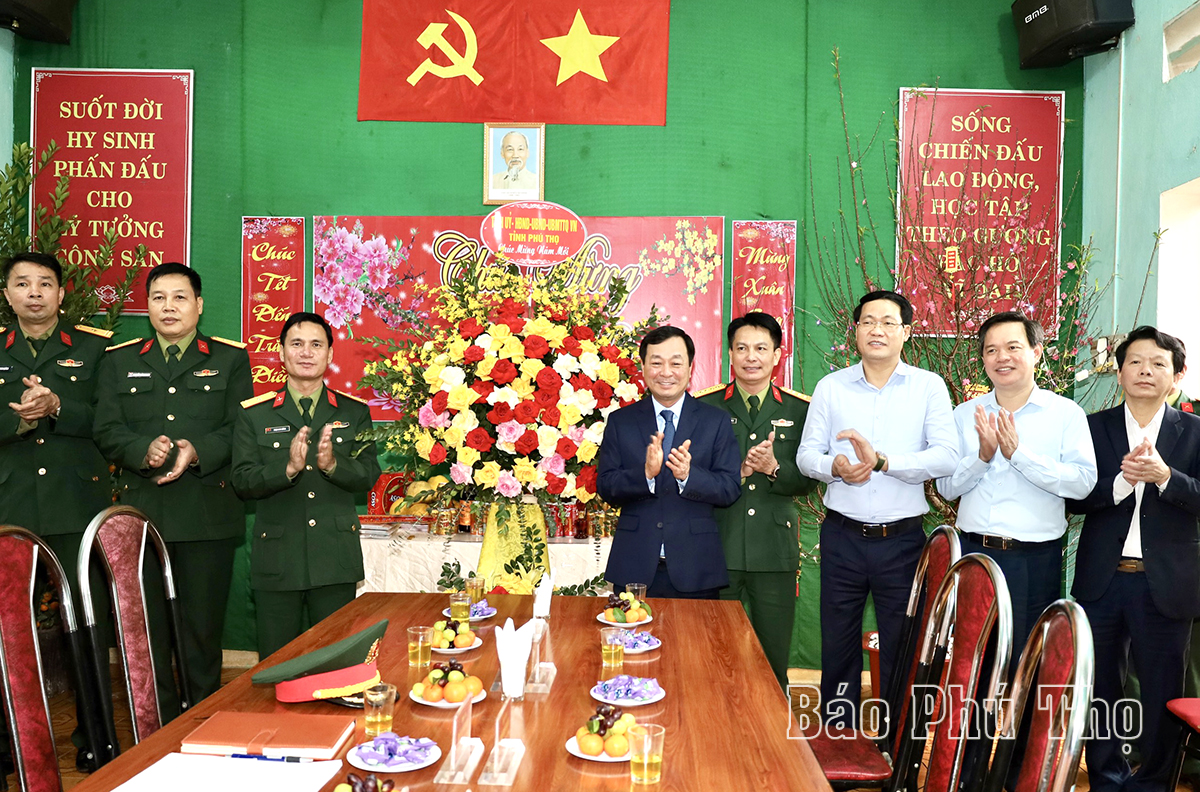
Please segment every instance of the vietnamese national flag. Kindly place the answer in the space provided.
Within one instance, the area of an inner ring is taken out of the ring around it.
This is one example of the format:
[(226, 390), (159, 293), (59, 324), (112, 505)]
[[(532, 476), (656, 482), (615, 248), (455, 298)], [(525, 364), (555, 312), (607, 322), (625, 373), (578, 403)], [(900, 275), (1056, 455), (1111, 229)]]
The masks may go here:
[(358, 119), (367, 120), (454, 122), (516, 122), (665, 125), (670, 0), (410, 0), (364, 0)]

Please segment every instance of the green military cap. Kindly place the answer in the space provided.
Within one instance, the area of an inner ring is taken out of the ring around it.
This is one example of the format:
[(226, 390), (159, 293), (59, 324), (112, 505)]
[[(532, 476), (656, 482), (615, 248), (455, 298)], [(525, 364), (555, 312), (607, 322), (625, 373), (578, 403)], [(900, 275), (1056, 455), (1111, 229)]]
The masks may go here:
[(277, 700), (285, 702), (298, 702), (341, 697), (361, 692), (381, 681), (376, 662), (380, 643), (388, 625), (385, 619), (350, 637), (258, 672), (251, 678), (254, 684), (275, 684)]

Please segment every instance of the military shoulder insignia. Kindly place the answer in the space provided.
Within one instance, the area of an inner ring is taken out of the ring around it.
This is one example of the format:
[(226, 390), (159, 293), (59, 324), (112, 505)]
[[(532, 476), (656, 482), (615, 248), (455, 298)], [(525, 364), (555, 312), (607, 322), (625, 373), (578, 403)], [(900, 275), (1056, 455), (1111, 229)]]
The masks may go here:
[(811, 402), (811, 397), (800, 392), (784, 387), (780, 387), (780, 390), (794, 397), (802, 400), (806, 402)]
[(105, 351), (111, 351), (119, 349), (140, 343), (144, 340), (140, 338), (136, 338), (128, 341), (107, 347)]
[(329, 389), (333, 392), (337, 393), (337, 394), (358, 402), (367, 406), (368, 402), (367, 401), (354, 395), (343, 392), (339, 390)]
[(723, 384), (718, 384), (700, 391), (692, 395), (696, 398), (699, 398), (724, 389), (726, 386)]
[(242, 401), (240, 405), (244, 408), (249, 408), (258, 404), (264, 403), (275, 398), (276, 394), (274, 391), (270, 391)]
[(233, 347), (241, 349), (246, 349), (248, 344), (240, 342), (216, 336), (210, 336), (211, 340)]
[(74, 329), (86, 333), (104, 338), (109, 340), (113, 335), (113, 331), (101, 329), (86, 325), (79, 324), (74, 326)]

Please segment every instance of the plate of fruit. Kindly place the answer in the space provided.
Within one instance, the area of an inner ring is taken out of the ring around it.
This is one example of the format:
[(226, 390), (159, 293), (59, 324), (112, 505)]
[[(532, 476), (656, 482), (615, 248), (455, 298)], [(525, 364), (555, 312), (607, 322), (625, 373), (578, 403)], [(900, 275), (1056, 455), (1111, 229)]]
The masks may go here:
[(646, 602), (637, 600), (632, 593), (623, 592), (619, 594), (610, 592), (604, 612), (596, 616), (597, 620), (605, 624), (613, 626), (622, 626), (626, 624), (648, 623), (653, 621), (653, 613), (650, 606)]
[(471, 630), (468, 623), (451, 620), (434, 622), (434, 641), (432, 647), (432, 651), (442, 654), (455, 655), (477, 648), (482, 645), (482, 639)]
[(470, 696), (473, 703), (481, 702), (486, 696), (482, 681), (479, 677), (465, 674), (461, 662), (454, 658), (444, 663), (435, 663), (424, 680), (414, 684), (408, 696), (411, 700), (420, 704), (445, 709), (453, 709)]
[(644, 678), (621, 674), (607, 680), (598, 681), (589, 692), (593, 698), (606, 704), (627, 707), (645, 705), (662, 700), (665, 696), (665, 691), (659, 684), (656, 678)]
[(438, 745), (430, 738), (421, 738), (401, 737), (391, 732), (385, 732), (370, 741), (357, 745), (348, 752), (346, 759), (353, 767), (370, 772), (381, 772), (396, 773), (414, 771), (430, 766), (441, 758), (442, 753)]
[(609, 763), (629, 761), (630, 757), (629, 741), (625, 735), (628, 728), (636, 722), (633, 716), (612, 705), (602, 703), (597, 706), (596, 712), (567, 742), (565, 747), (570, 754), (584, 760)]
[[(473, 603), (470, 607), (470, 612), (469, 621), (474, 622), (489, 619), (498, 612), (496, 608), (489, 606), (487, 600), (483, 599), (476, 603)], [(451, 615), (450, 609), (446, 608), (441, 613), (449, 619)]]
[(644, 631), (624, 630), (622, 637), (625, 655), (639, 655), (659, 648), (662, 644), (661, 640), (649, 632)]

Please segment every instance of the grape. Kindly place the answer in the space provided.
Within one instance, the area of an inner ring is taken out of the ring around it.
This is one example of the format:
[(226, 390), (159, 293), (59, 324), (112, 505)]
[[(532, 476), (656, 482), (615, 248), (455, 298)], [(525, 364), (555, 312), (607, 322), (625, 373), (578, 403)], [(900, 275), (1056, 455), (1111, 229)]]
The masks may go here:
[(355, 773), (352, 772), (348, 774), (348, 780), (353, 792), (363, 792), (363, 779)]
[(612, 717), (615, 719), (620, 719), (624, 715), (623, 711), (619, 708), (614, 708), (611, 713)]
[(615, 722), (614, 717), (610, 714), (604, 718), (603, 722), (606, 729), (611, 729)]

